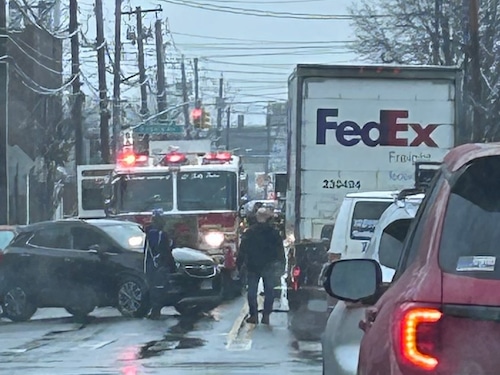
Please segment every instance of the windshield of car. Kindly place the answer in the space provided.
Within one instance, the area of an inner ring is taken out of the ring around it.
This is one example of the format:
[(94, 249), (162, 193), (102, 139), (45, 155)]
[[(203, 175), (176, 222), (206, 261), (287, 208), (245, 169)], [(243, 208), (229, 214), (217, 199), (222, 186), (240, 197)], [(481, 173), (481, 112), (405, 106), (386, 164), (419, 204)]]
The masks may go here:
[(123, 248), (131, 250), (142, 251), (144, 246), (145, 235), (139, 226), (134, 224), (126, 223), (122, 224), (104, 225), (99, 227), (105, 232)]
[(0, 232), (0, 249), (4, 249), (11, 241), (14, 238), (15, 234), (13, 231), (7, 230), (3, 230), (1, 231)]
[(178, 200), (178, 210), (183, 211), (210, 210), (237, 210), (237, 174), (233, 172), (223, 171), (199, 171), (195, 172), (183, 172), (179, 173), (177, 178)]
[(368, 240), (372, 237), (375, 227), (384, 211), (392, 204), (392, 201), (360, 201), (355, 204), (352, 220), (350, 239), (361, 240)]
[(115, 182), (115, 193), (117, 197), (117, 208), (118, 212), (139, 212), (150, 211), (153, 209), (162, 209), (165, 211), (169, 211), (173, 209), (173, 190), (172, 175), (169, 173), (163, 173), (161, 174), (137, 174), (120, 176), (122, 177)]
[(497, 227), (500, 220), (500, 157), (491, 157), (476, 161), (466, 169), (454, 185), (448, 202), (440, 246), (439, 261), (443, 271), (454, 274), (492, 279), (500, 279), (500, 268), (496, 263), (500, 257), (500, 232)]

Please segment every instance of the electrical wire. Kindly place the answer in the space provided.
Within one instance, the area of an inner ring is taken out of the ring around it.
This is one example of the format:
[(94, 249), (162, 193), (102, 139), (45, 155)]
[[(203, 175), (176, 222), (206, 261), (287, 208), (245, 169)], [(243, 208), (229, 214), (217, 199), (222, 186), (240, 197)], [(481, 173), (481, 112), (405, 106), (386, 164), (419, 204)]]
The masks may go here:
[[(18, 0), (11, 0), (11, 2), (17, 5), (17, 9), (32, 25), (38, 29), (47, 33), (57, 39), (66, 39), (70, 38), (78, 32), (79, 28), (77, 28), (74, 32), (63, 35), (59, 35), (54, 33), (53, 31), (49, 30), (38, 22), (37, 21), (37, 17), (34, 13), (30, 5), (25, 0), (21, 0), (23, 4), (19, 4)], [(27, 8), (31, 14), (32, 18), (30, 16), (23, 8)]]
[[(170, 34), (181, 36), (186, 36), (192, 38), (210, 39), (217, 40), (232, 41), (247, 42), (267, 44), (272, 44), (276, 43), (285, 44), (305, 44), (312, 43), (316, 44), (325, 43), (332, 43), (332, 41), (323, 40), (315, 41), (307, 40), (309, 41), (295, 41), (287, 40), (283, 41), (279, 40), (270, 40), (252, 39), (248, 39), (228, 37), (223, 37), (203, 35), (197, 34), (183, 33), (170, 31)], [(352, 42), (350, 41), (333, 41), (339, 43), (348, 42)]]
[[(365, 16), (345, 15), (340, 15), (342, 14), (335, 15), (300, 13), (282, 12), (270, 11), (255, 9), (225, 6), (193, 1), (183, 0), (160, 0), (163, 2), (175, 5), (180, 5), (188, 7), (218, 12), (235, 14), (248, 16), (252, 16), (274, 18), (297, 19), (306, 20), (339, 20), (348, 21)], [(390, 15), (373, 15), (372, 18), (393, 17)]]
[(11, 38), (9, 34), (8, 37), (9, 41), (10, 40), (12, 44), (16, 46), (18, 50), (19, 50), (29, 59), (35, 63), (39, 66), (54, 74), (63, 75), (63, 71), (59, 71), (51, 68), (42, 63), (25, 50), (17, 43), (15, 39)]

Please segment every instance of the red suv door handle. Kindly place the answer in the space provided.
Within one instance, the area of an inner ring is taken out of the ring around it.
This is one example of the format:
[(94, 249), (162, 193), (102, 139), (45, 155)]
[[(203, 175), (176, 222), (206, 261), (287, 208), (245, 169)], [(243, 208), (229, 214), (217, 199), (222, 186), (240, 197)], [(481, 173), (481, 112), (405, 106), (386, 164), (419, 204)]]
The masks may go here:
[(378, 311), (378, 309), (374, 307), (370, 307), (365, 310), (365, 319), (360, 321), (358, 327), (365, 332), (371, 327), (376, 318)]

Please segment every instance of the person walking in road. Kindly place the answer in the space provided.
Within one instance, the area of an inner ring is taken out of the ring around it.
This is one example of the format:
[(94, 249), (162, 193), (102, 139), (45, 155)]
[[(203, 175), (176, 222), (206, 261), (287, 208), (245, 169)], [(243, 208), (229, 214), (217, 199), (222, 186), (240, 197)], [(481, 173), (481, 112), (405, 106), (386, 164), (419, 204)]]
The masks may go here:
[(252, 210), (248, 215), (247, 218), (247, 222), (248, 226), (252, 226), (253, 224), (257, 223), (256, 216), (258, 210), (262, 207), (263, 207), (263, 203), (261, 202), (255, 202), (255, 203)]
[(251, 226), (242, 236), (241, 242), (237, 259), (237, 264), (239, 271), (245, 266), (247, 275), (249, 316), (245, 322), (252, 324), (259, 324), (257, 297), (259, 281), (262, 278), (264, 286), (264, 297), (265, 295), (263, 314), (261, 322), (264, 324), (269, 324), (270, 315), (273, 308), (275, 275), (279, 268), (284, 269), (285, 259), (285, 255), (283, 245), (283, 241), (279, 233), (267, 220), (274, 214), (262, 206), (256, 213), (256, 223)]
[(158, 319), (161, 315), (161, 310), (163, 306), (164, 293), (164, 289), (168, 287), (169, 275), (175, 272), (175, 261), (172, 254), (172, 243), (170, 238), (165, 230), (165, 224), (162, 209), (153, 210), (152, 223), (145, 231), (146, 235), (144, 246), (144, 271), (149, 284), (152, 310), (149, 317), (152, 319)]

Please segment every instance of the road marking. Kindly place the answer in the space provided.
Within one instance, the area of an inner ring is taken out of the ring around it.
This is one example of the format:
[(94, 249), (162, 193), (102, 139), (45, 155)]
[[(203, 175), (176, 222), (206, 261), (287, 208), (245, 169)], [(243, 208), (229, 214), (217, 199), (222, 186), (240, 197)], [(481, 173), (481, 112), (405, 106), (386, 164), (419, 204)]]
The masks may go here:
[[(244, 322), (246, 317), (248, 316), (249, 310), (248, 303), (245, 301), (243, 306), (229, 333), (228, 334), (226, 344), (226, 349), (229, 351), (246, 351), (251, 349), (252, 345), (252, 335), (256, 325), (251, 324), (247, 324)], [(257, 300), (258, 304), (258, 310), (262, 310), (264, 298), (258, 294)]]
[(92, 342), (86, 343), (79, 345), (79, 348), (85, 348), (93, 350), (99, 349), (112, 343), (116, 341), (117, 341), (117, 339), (113, 339), (113, 340), (104, 341), (100, 342)]
[(233, 325), (227, 336), (226, 347), (229, 351), (229, 348), (235, 340), (237, 337), (242, 325), (245, 318), (248, 314), (249, 311), (248, 304), (245, 299), (245, 301), (240, 312)]

